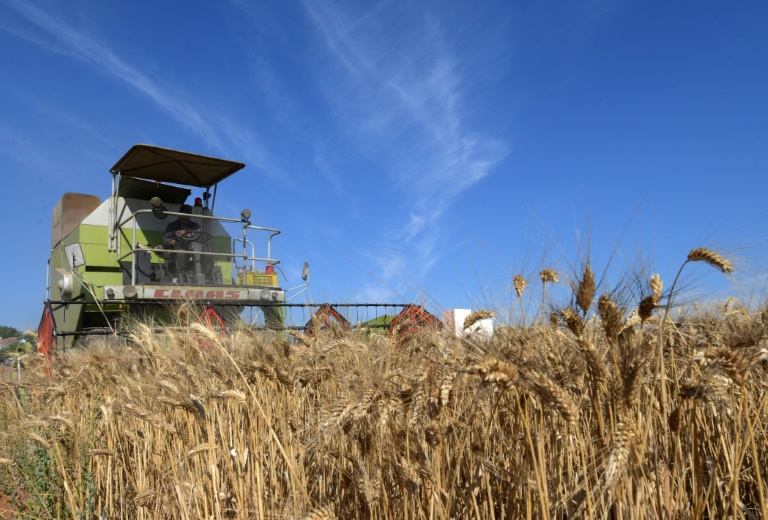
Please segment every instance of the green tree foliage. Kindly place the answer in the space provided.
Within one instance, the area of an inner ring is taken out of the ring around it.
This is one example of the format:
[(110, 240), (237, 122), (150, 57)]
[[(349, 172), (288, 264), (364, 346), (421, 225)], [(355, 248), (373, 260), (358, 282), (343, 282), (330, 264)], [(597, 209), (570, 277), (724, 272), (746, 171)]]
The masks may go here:
[(13, 327), (7, 326), (0, 326), (0, 338), (21, 337), (22, 335), (21, 331)]

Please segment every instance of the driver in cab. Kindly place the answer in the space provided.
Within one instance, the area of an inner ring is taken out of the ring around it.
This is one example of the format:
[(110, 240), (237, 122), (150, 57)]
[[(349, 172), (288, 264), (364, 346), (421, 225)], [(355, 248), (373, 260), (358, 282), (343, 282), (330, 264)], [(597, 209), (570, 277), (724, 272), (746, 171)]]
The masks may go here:
[[(194, 249), (192, 245), (195, 241), (191, 238), (201, 231), (200, 225), (190, 220), (192, 211), (189, 205), (183, 204), (178, 212), (182, 214), (178, 218), (167, 225), (163, 239), (164, 248), (170, 249), (190, 251)], [(185, 270), (186, 266), (187, 255), (176, 255), (176, 266), (179, 271)]]

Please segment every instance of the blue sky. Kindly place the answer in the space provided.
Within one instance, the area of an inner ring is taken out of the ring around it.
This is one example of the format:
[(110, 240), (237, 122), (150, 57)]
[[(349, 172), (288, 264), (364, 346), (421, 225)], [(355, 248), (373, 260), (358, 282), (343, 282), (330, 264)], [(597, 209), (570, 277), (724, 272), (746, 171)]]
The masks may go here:
[(768, 4), (761, 2), (525, 2), (513, 1), (441, 2), (431, 1), (147, 2), (0, 0), (0, 174), (4, 185), (1, 323), (34, 329), (42, 312), (52, 209), (65, 191), (109, 195), (109, 168), (136, 142), (240, 160), (248, 167), (220, 185), (216, 213), (232, 216), (249, 206), (255, 224), (283, 230), (274, 247), (291, 281), (297, 281), (303, 260), (311, 263), (313, 301), (426, 301), (434, 309), (508, 306), (511, 276), (522, 272), (535, 285), (541, 267), (556, 268), (564, 280), (588, 253), (594, 270), (605, 277), (601, 290), (610, 290), (623, 272), (659, 272), (668, 286), (691, 247), (708, 246), (738, 258), (736, 277), (728, 281), (712, 270), (703, 272), (690, 289), (714, 296), (763, 293), (768, 175)]

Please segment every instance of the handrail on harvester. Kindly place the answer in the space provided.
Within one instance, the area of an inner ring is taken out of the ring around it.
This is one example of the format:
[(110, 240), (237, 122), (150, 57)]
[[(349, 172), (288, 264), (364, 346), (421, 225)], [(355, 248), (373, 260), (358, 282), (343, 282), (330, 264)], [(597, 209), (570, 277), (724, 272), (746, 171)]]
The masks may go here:
[[(194, 219), (203, 219), (217, 221), (221, 223), (243, 223), (243, 239), (233, 239), (244, 242), (243, 253), (239, 254), (234, 252), (228, 253), (198, 251), (194, 253), (203, 256), (227, 257), (232, 259), (234, 265), (237, 266), (235, 259), (242, 259), (244, 268), (248, 263), (263, 262), (269, 265), (280, 265), (280, 260), (271, 258), (271, 243), (272, 238), (282, 233), (277, 229), (251, 225), (248, 221), (232, 218), (209, 215), (194, 215)], [(133, 220), (132, 229), (131, 248), (128, 253), (121, 255), (120, 247), (121, 241), (117, 241), (118, 262), (132, 256), (131, 275), (131, 284), (136, 285), (138, 253), (149, 251), (149, 252), (178, 254), (177, 250), (158, 248), (147, 249), (139, 247), (136, 238), (138, 221), (136, 216), (140, 214), (155, 213), (150, 209), (142, 209), (134, 212), (115, 226), (120, 229)], [(258, 231), (262, 231), (271, 233), (267, 241), (267, 257), (255, 257), (255, 248), (252, 256), (248, 256), (246, 246), (246, 234), (248, 229)], [(164, 214), (174, 216), (189, 216), (180, 212), (164, 211)]]

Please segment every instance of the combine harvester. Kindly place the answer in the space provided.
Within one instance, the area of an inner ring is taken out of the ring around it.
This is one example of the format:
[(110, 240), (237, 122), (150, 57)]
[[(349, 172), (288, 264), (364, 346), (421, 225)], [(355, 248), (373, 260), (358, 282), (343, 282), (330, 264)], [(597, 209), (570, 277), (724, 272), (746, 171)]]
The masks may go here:
[[(303, 284), (284, 290), (278, 280), (279, 260), (272, 256), (272, 239), (282, 232), (276, 229), (251, 225), (251, 211), (245, 208), (238, 217), (221, 217), (213, 214), (218, 184), (243, 168), (243, 163), (147, 145), (139, 144), (132, 147), (111, 169), (112, 187), (110, 196), (103, 202), (96, 195), (65, 193), (53, 210), (51, 255), (48, 264), (47, 298), (38, 332), (38, 351), (50, 356), (57, 348), (70, 348), (83, 335), (122, 333), (128, 315), (162, 326), (179, 324), (179, 306), (192, 304), (200, 310), (200, 322), (223, 328), (235, 321), (245, 308), (260, 308), (264, 318), (264, 327), (275, 330), (285, 329), (285, 314), (292, 308), (317, 309), (315, 319), (306, 320), (306, 325), (290, 327), (312, 331), (314, 326), (333, 323), (352, 328), (349, 320), (336, 310), (342, 307), (350, 314), (375, 309), (393, 308), (401, 311), (391, 322), (440, 323), (421, 307), (405, 304), (290, 304), (289, 300), (305, 291), (308, 285), (309, 268), (306, 262), (302, 274)], [(177, 237), (177, 245), (170, 247), (164, 241), (168, 224), (181, 217), (190, 217), (200, 228)], [(187, 202), (195, 188), (203, 190), (190, 206)]]

